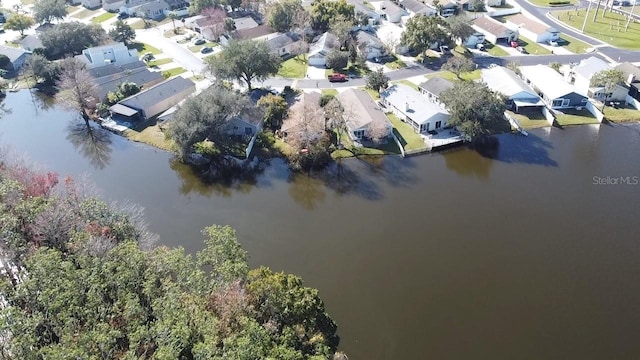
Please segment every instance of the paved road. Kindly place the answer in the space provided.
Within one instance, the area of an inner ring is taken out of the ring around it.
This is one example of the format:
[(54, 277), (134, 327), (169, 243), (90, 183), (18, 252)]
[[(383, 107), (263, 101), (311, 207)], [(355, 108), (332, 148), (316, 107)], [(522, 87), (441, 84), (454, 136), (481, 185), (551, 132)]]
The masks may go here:
[(163, 29), (157, 28), (153, 28), (151, 29), (136, 30), (136, 41), (140, 41), (151, 45), (160, 49), (164, 53), (168, 54), (181, 66), (195, 73), (203, 73), (205, 66), (204, 62), (188, 49), (163, 36)]

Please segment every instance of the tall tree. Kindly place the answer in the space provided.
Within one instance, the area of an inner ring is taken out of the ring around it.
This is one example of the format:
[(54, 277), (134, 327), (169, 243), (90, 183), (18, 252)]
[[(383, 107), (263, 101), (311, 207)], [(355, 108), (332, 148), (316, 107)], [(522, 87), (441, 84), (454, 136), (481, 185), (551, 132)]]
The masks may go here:
[(446, 90), (441, 93), (441, 100), (446, 106), (450, 114), (449, 124), (456, 127), (467, 141), (474, 141), (497, 132), (501, 124), (506, 121), (504, 118), (504, 112), (506, 109), (506, 100), (505, 96), (492, 91), (483, 83), (478, 83), (471, 81), (461, 81), (455, 83), (453, 88)]
[(282, 96), (270, 94), (265, 95), (258, 100), (257, 104), (265, 109), (265, 125), (266, 125), (274, 129), (280, 127), (282, 120), (286, 114), (288, 105), (286, 101)]
[(456, 75), (457, 79), (461, 79), (460, 75), (465, 72), (473, 71), (475, 68), (475, 64), (470, 58), (454, 56), (448, 59), (447, 61), (442, 67), (443, 70), (449, 71)]
[(67, 55), (73, 55), (80, 54), (84, 49), (102, 44), (106, 41), (107, 37), (103, 28), (97, 24), (85, 24), (78, 22), (66, 22), (55, 24), (51, 29), (45, 32), (40, 35), (42, 43), (45, 49), (45, 55), (50, 59), (57, 59)]
[(108, 33), (110, 38), (116, 42), (121, 42), (127, 45), (136, 37), (135, 30), (128, 24), (121, 20), (117, 20), (115, 23), (113, 28)]
[(299, 11), (304, 11), (300, 0), (282, 0), (274, 3), (270, 8), (267, 17), (267, 22), (271, 28), (278, 32), (286, 32), (292, 29), (294, 25), (294, 18)]
[(331, 0), (318, 0), (313, 3), (310, 13), (311, 27), (315, 30), (321, 32), (325, 32), (329, 30), (331, 22), (339, 16), (337, 15), (342, 15), (344, 19), (353, 22), (355, 14), (353, 5), (349, 4), (344, 0), (333, 1)]
[(176, 30), (175, 20), (179, 20), (180, 18), (176, 13), (172, 12), (170, 12), (167, 17), (170, 19), (171, 19), (173, 27), (173, 33), (176, 34), (177, 34), (177, 28)]
[(57, 85), (61, 91), (56, 96), (67, 109), (79, 111), (87, 125), (89, 121), (88, 109), (92, 109), (97, 102), (98, 98), (98, 87), (90, 73), (87, 71), (83, 62), (75, 58), (67, 58), (62, 61), (61, 67), (61, 71)]
[(447, 17), (446, 21), (448, 25), (449, 31), (452, 37), (456, 39), (459, 39), (463, 42), (473, 34), (476, 32), (470, 25), (470, 20), (466, 16), (462, 15)]
[(401, 43), (414, 51), (421, 52), (426, 56), (426, 51), (436, 44), (444, 44), (449, 43), (450, 38), (446, 30), (446, 23), (442, 18), (435, 16), (417, 16), (410, 18), (406, 25), (406, 28), (402, 35)]
[(326, 66), (332, 69), (337, 70), (345, 68), (348, 64), (349, 56), (349, 52), (345, 51), (341, 51), (334, 49), (329, 52), (326, 57)]
[(219, 6), (221, 2), (219, 1), (221, 0), (194, 0), (190, 2), (190, 9), (193, 14), (200, 14), (204, 9), (209, 8), (215, 8)]
[(616, 69), (609, 69), (607, 70), (603, 70), (594, 74), (590, 81), (590, 87), (604, 87), (604, 92), (603, 97), (598, 99), (602, 101), (603, 103), (602, 111), (604, 112), (606, 101), (609, 96), (615, 89), (617, 85), (624, 84), (625, 79), (623, 71)]
[(252, 89), (252, 81), (256, 80), (260, 81), (277, 72), (282, 61), (281, 57), (271, 51), (266, 42), (262, 41), (245, 40), (243, 41), (230, 41), (227, 47), (216, 57), (210, 57), (206, 59), (208, 71), (213, 74), (216, 78), (230, 80), (234, 79), (245, 82), (250, 92)]
[(33, 11), (35, 20), (39, 23), (49, 23), (55, 19), (59, 19), (61, 20), (65, 18), (67, 14), (66, 11), (66, 4), (64, 0), (35, 0), (33, 7)]
[(335, 35), (341, 49), (349, 49), (355, 41), (351, 34), (354, 26), (353, 20), (345, 18), (343, 15), (339, 14), (336, 18), (332, 19), (329, 30), (331, 34)]
[(50, 61), (40, 54), (33, 54), (27, 58), (23, 72), (24, 76), (31, 78), (36, 84), (41, 83), (45, 85), (52, 85), (58, 78), (60, 69), (57, 63)]
[(367, 88), (371, 89), (377, 92), (379, 92), (381, 88), (386, 88), (388, 85), (389, 77), (385, 75), (382, 68), (375, 71), (371, 71), (366, 77), (367, 84)]
[(6, 21), (4, 27), (5, 29), (18, 31), (22, 37), (24, 35), (24, 31), (28, 29), (35, 24), (35, 21), (30, 17), (24, 14), (16, 13), (9, 17)]

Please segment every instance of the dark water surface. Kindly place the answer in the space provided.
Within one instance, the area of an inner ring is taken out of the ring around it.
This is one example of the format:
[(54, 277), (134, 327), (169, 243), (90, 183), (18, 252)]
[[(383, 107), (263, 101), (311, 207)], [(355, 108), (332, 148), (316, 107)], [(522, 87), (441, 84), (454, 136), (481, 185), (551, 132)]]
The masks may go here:
[(342, 348), (354, 359), (640, 359), (640, 240), (639, 234), (640, 185), (594, 185), (594, 177), (640, 176), (640, 126), (602, 125), (532, 131), (529, 137), (500, 135), (497, 144), (479, 153), (468, 149), (404, 159), (394, 157), (368, 161), (352, 160), (322, 177), (290, 176), (282, 162), (274, 161), (255, 181), (231, 186), (206, 186), (166, 153), (98, 132), (88, 135), (72, 123), (70, 113), (54, 109), (26, 92), (8, 95), (3, 104), (12, 111), (0, 119), (0, 142), (61, 174), (89, 174), (110, 200), (134, 202), (145, 207), (151, 230), (161, 235), (161, 243), (196, 251), (202, 247), (200, 229), (212, 223), (234, 226), (253, 266), (263, 265), (302, 276), (309, 286), (319, 288), (329, 311), (338, 324)]

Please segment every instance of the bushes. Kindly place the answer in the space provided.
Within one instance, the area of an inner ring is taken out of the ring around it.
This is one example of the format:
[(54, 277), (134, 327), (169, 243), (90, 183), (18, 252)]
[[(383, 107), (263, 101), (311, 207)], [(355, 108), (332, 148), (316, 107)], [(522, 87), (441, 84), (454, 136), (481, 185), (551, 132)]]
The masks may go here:
[(554, 6), (562, 6), (571, 4), (571, 2), (569, 1), (564, 0), (560, 1), (549, 1), (549, 5)]

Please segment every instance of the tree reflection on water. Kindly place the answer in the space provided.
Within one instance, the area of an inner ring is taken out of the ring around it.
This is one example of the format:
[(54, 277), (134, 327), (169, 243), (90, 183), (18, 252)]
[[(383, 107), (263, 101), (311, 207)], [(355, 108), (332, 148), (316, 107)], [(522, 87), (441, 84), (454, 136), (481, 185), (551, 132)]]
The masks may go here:
[(86, 123), (83, 119), (82, 121), (75, 121), (69, 124), (66, 129), (67, 134), (66, 139), (86, 158), (87, 158), (92, 166), (97, 169), (104, 169), (110, 162), (112, 149), (111, 147), (113, 134), (103, 128)]

